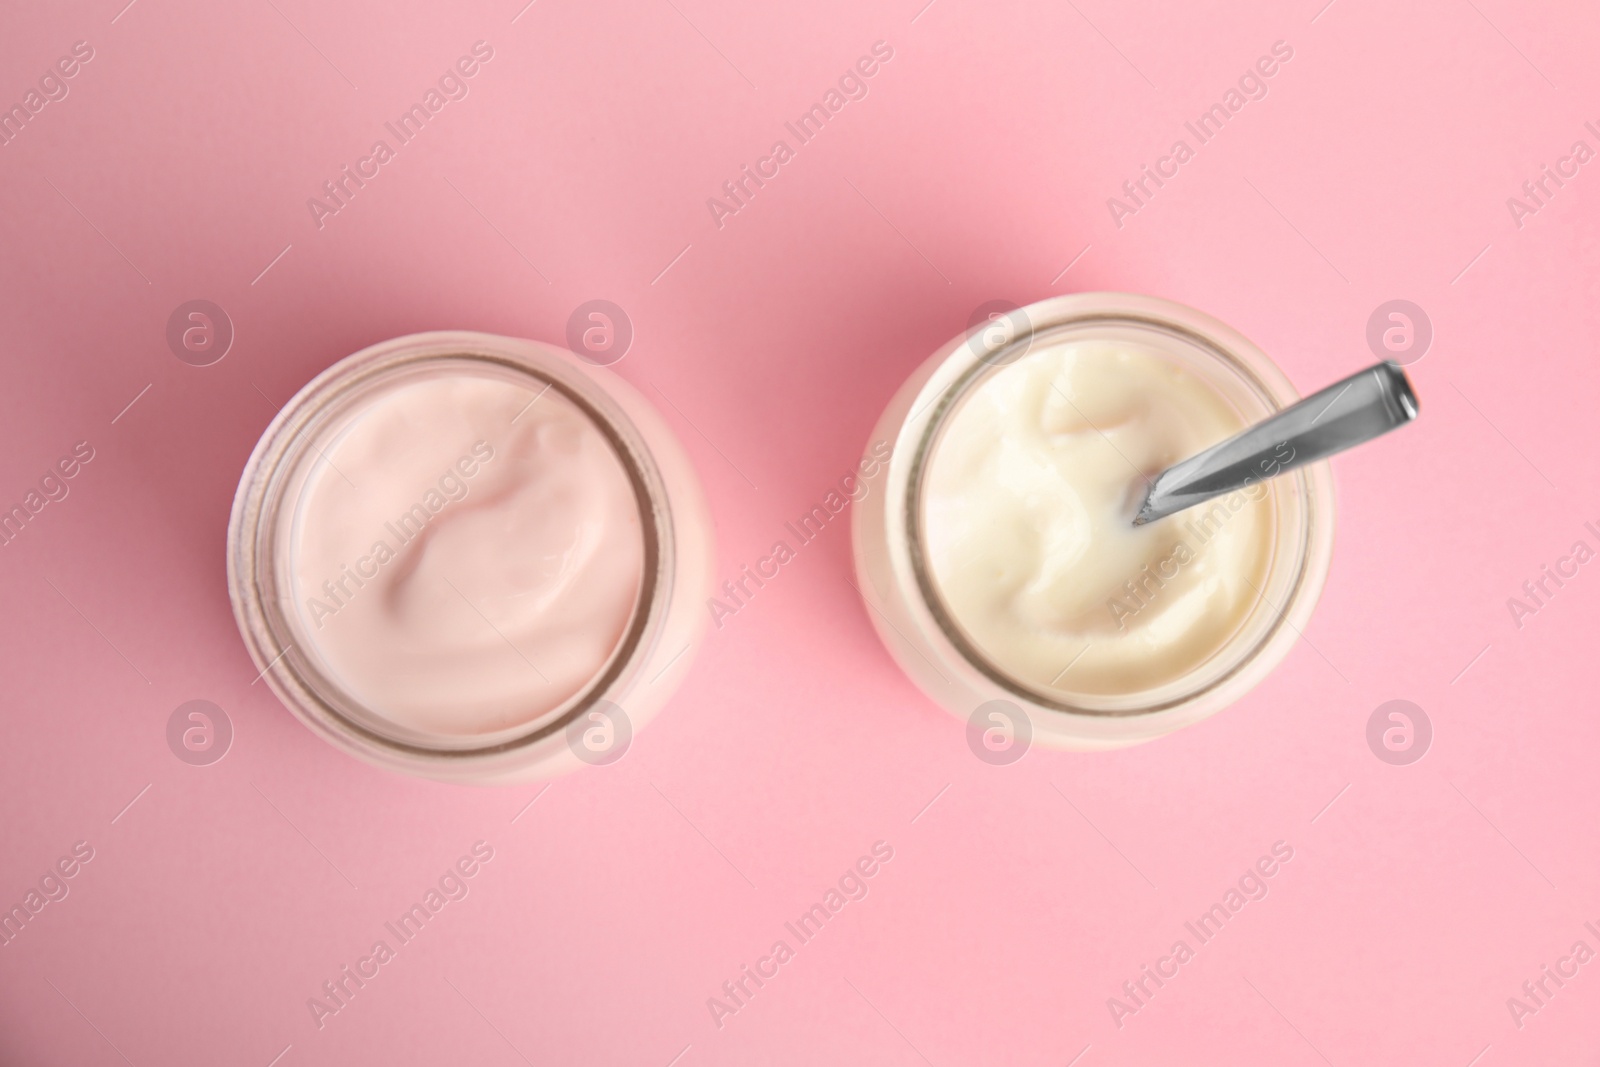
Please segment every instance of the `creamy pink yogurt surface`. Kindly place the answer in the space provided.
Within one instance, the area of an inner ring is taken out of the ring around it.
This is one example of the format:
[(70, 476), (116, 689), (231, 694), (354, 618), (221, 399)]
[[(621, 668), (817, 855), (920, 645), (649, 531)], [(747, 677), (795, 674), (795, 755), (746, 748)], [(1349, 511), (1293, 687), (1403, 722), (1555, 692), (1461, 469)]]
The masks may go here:
[(296, 620), (305, 644), (332, 680), (369, 709), (403, 727), (443, 736), (479, 737), (529, 724), (573, 698), (604, 669), (629, 624), (640, 596), (644, 546), (638, 502), (626, 469), (607, 438), (584, 412), (559, 393), (493, 377), (461, 373), (403, 383), (369, 400), (318, 446), (314, 469), (282, 520)]

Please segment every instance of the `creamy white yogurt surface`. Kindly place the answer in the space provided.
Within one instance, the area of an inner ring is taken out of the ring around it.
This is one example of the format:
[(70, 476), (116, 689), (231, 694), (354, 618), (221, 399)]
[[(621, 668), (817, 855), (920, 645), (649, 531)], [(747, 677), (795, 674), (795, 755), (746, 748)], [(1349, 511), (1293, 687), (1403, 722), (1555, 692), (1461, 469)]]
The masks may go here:
[(1210, 385), (1155, 348), (1119, 342), (1079, 341), (1042, 347), (990, 375), (951, 416), (925, 473), (923, 508), (925, 549), (935, 585), (951, 616), (991, 663), (1033, 689), (1064, 695), (1119, 695), (1144, 691), (1182, 678), (1224, 647), (1256, 604), (1271, 560), (1274, 504), (1265, 483), (1138, 528), (1130, 523), (1150, 477), (1244, 428), (1242, 418)]

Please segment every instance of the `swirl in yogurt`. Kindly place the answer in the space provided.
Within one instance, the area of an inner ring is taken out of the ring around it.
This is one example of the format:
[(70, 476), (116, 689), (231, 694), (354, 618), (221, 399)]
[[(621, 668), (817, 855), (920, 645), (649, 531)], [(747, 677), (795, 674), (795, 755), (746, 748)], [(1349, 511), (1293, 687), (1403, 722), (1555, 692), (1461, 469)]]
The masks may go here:
[(950, 418), (924, 475), (923, 526), (928, 562), (941, 599), (967, 638), (998, 668), (1038, 691), (1099, 696), (1150, 690), (1186, 676), (1225, 646), (1257, 604), (1271, 560), (1275, 504), (1264, 481), (1208, 504), (1137, 528), (1130, 521), (1150, 480), (1165, 468), (1243, 430), (1243, 419), (1213, 387), (1152, 348), (1113, 341), (1074, 341), (1037, 349), (982, 381)]
[(639, 603), (645, 552), (640, 511), (627, 471), (608, 439), (583, 411), (552, 388), (542, 391), (496, 378), (457, 373), (402, 385), (365, 403), (325, 448), (294, 508), (289, 570), (304, 641), (331, 678), (355, 699), (396, 724), (434, 735), (467, 737), (491, 734), (532, 722), (582, 691), (610, 660)]

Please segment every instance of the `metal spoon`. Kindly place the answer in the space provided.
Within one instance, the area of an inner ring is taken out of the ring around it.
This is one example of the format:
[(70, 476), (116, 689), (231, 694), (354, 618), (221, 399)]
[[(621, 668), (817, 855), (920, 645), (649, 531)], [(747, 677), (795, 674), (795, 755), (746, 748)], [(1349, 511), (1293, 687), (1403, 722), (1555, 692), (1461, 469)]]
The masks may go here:
[(1152, 483), (1132, 523), (1141, 525), (1353, 447), (1415, 420), (1420, 406), (1402, 367), (1386, 360), (1318, 392), (1229, 439), (1166, 469)]

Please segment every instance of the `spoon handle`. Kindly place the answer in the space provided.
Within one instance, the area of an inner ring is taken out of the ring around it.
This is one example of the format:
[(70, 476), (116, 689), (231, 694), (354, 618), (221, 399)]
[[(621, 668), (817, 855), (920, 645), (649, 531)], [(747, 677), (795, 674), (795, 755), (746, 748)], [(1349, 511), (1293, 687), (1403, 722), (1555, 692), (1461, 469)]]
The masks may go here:
[(1225, 441), (1168, 468), (1154, 479), (1133, 523), (1142, 525), (1360, 444), (1414, 420), (1419, 410), (1416, 396), (1401, 367), (1386, 361), (1365, 369), (1310, 396)]

